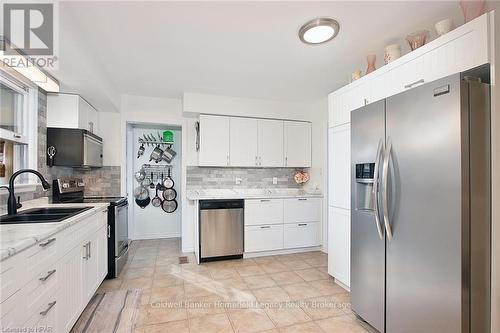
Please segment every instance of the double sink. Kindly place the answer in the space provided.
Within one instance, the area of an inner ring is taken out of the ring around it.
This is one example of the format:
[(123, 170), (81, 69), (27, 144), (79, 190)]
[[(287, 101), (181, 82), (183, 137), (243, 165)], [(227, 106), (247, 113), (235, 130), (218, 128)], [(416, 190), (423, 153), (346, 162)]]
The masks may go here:
[(33, 223), (47, 223), (60, 222), (65, 220), (71, 217), (81, 213), (94, 207), (63, 208), (65, 207), (49, 207), (47, 208), (37, 208), (29, 209), (13, 215), (8, 215), (0, 216), (0, 224), (10, 224)]

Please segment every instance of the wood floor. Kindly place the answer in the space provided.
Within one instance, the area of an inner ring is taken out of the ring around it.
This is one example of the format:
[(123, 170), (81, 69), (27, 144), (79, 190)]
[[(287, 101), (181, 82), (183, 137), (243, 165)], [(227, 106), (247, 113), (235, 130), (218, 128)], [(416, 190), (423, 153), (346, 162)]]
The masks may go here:
[[(368, 332), (366, 324), (356, 319), (351, 310), (349, 294), (334, 282), (327, 272), (327, 254), (318, 252), (215, 262), (196, 265), (192, 254), (180, 253), (180, 239), (137, 241), (132, 243), (129, 261), (118, 279), (104, 281), (97, 293), (122, 290), (142, 289), (142, 294), (137, 318), (133, 324), (134, 332), (216, 333), (290, 332), (347, 333)], [(188, 256), (188, 263), (179, 265), (179, 256)]]

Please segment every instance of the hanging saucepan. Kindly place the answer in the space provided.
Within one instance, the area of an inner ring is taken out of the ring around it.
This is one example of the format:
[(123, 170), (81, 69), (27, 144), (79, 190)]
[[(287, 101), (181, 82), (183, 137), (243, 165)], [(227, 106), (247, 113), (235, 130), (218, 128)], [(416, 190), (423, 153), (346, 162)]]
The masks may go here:
[(163, 151), (158, 144), (153, 150), (150, 155), (150, 159), (148, 160), (151, 162), (153, 160), (157, 163), (161, 161), (162, 159)]
[(160, 197), (158, 195), (158, 189), (160, 185), (159, 182), (156, 187), (156, 194), (154, 198), (152, 199), (151, 204), (155, 207), (160, 207), (162, 203), (162, 201)]
[(172, 213), (176, 210), (178, 205), (176, 200), (169, 201), (165, 200), (162, 203), (162, 209), (167, 213)]
[(161, 159), (162, 157), (162, 160), (170, 164), (176, 155), (177, 154), (172, 148), (171, 150), (171, 145), (164, 150)]
[(137, 199), (136, 197), (135, 201), (138, 206), (143, 209), (148, 206), (151, 200), (150, 200), (149, 196), (145, 199)]
[(177, 195), (177, 193), (175, 189), (171, 188), (169, 189), (165, 189), (162, 194), (163, 198), (167, 201), (171, 201), (176, 199)]
[(170, 169), (169, 167), (167, 176), (163, 181), (163, 186), (168, 189), (173, 188), (175, 184), (172, 178), (171, 177), (171, 167)]

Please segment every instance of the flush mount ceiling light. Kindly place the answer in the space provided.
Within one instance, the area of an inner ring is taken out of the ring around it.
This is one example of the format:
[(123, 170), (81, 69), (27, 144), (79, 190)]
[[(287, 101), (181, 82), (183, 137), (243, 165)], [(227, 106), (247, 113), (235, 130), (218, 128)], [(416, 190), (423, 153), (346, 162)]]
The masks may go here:
[(329, 18), (317, 18), (307, 22), (300, 28), (299, 33), (299, 37), (301, 41), (307, 44), (320, 44), (325, 43), (331, 40), (336, 37), (338, 33), (340, 28), (339, 24), (336, 20)]

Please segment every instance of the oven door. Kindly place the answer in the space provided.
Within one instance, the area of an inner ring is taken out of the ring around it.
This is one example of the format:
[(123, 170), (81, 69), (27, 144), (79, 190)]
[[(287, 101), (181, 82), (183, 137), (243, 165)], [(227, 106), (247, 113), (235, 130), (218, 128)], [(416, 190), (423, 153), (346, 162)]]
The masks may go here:
[(115, 207), (115, 255), (117, 258), (122, 256), (128, 249), (128, 204), (129, 203), (125, 202), (120, 205)]

